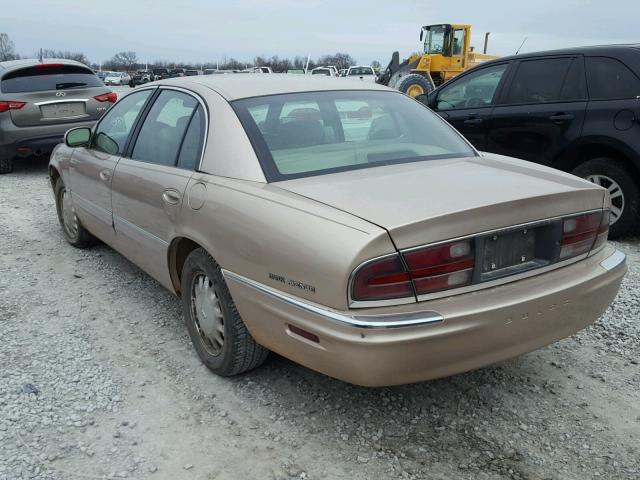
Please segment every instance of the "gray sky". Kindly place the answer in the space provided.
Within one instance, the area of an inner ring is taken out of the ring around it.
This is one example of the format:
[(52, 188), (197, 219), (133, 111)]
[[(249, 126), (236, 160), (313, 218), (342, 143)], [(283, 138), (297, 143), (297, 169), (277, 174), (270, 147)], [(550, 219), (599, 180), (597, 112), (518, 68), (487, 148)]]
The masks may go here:
[(165, 60), (202, 62), (218, 60), (225, 56), (250, 61), (255, 55), (302, 56), (341, 52), (350, 53), (361, 65), (377, 59), (385, 65), (395, 49), (403, 56), (419, 49), (418, 35), (421, 25), (443, 23), (470, 23), (472, 27), (472, 44), (481, 49), (484, 32), (491, 31), (489, 53), (505, 55), (514, 53), (524, 38), (528, 38), (521, 52), (582, 45), (640, 42), (640, 0), (454, 0), (442, 1), (420, 0), (226, 0), (1, 0), (0, 32), (7, 32), (21, 55), (32, 56), (40, 47), (84, 52), (92, 62), (101, 62), (124, 50), (135, 50), (141, 61)]

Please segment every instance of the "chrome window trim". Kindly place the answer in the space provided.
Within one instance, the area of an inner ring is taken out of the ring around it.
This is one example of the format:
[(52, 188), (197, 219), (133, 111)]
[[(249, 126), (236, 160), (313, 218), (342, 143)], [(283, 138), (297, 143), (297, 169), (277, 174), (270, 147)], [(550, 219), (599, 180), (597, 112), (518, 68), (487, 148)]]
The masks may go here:
[(324, 319), (353, 327), (367, 329), (385, 329), (424, 325), (443, 322), (444, 318), (441, 314), (431, 311), (412, 312), (395, 314), (367, 315), (350, 315), (341, 313), (316, 305), (293, 296), (289, 295), (226, 269), (222, 269), (223, 276), (227, 280), (236, 282), (251, 288), (274, 299), (278, 300), (304, 312)]
[[(391, 254), (380, 256), (362, 263), (355, 268), (349, 278), (348, 291), (348, 304), (350, 308), (366, 308), (399, 305), (436, 299), (468, 293), (509, 283), (545, 273), (583, 260), (589, 256), (591, 252), (554, 263), (545, 267), (529, 270), (520, 274), (512, 275), (494, 280), (428, 294), (420, 295), (414, 298), (404, 297), (396, 299), (373, 301), (361, 301), (353, 300), (351, 293), (353, 275), (362, 267), (369, 263), (395, 254)], [(413, 247), (405, 248), (398, 252), (402, 254), (447, 243), (459, 241), (500, 232), (506, 232), (523, 228), (533, 228), (565, 218), (602, 211), (606, 209), (598, 208), (585, 211), (551, 217), (544, 219), (493, 229)]]
[[(209, 112), (207, 104), (201, 95), (193, 91), (186, 88), (169, 85), (160, 85), (157, 87), (161, 90), (176, 90), (194, 97), (200, 104), (202, 106), (205, 118), (204, 139), (202, 147), (201, 155), (195, 171), (200, 172), (206, 148), (208, 142), (209, 130)], [(186, 130), (185, 133), (186, 136)]]

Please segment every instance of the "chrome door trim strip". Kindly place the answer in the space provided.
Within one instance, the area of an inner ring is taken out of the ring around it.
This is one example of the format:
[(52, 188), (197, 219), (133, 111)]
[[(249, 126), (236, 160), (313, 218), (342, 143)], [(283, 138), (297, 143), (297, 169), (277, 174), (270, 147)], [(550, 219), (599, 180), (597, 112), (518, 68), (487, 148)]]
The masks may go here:
[(123, 218), (115, 214), (113, 215), (114, 221), (115, 229), (118, 233), (118, 223), (122, 224), (126, 227), (130, 229), (144, 237), (164, 247), (168, 247), (169, 243), (161, 238), (151, 233)]
[(384, 329), (424, 325), (443, 322), (445, 317), (435, 311), (427, 311), (393, 314), (369, 315), (350, 315), (337, 312), (302, 300), (279, 291), (260, 283), (222, 268), (223, 274), (226, 280), (230, 280), (251, 288), (274, 299), (278, 300), (300, 310), (327, 320), (359, 328)]

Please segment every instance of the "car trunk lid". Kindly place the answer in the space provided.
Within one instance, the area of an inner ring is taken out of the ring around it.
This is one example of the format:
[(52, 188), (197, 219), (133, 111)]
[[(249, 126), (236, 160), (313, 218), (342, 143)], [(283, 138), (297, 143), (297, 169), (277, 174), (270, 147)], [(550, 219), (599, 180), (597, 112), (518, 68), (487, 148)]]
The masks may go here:
[(510, 228), (517, 225), (579, 212), (603, 208), (604, 190), (574, 176), (539, 165), (489, 154), (479, 157), (439, 160), (379, 167), (286, 181), (276, 183), (282, 188), (353, 214), (388, 230), (398, 250), (493, 230)]

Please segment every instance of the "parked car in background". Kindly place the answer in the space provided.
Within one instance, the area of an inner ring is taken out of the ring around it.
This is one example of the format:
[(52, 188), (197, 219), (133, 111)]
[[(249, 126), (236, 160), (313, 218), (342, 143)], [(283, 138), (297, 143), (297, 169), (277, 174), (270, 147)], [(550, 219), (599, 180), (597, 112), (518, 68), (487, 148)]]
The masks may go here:
[(0, 62), (0, 173), (7, 173), (12, 171), (15, 159), (48, 154), (54, 146), (62, 141), (65, 131), (74, 126), (92, 126), (117, 98), (87, 66), (75, 61), (58, 59), (46, 59), (43, 63), (35, 59), (25, 59), (5, 62)]
[(94, 73), (96, 74), (96, 75), (101, 81), (105, 82), (104, 81), (106, 77), (109, 72), (105, 71), (98, 71)]
[(430, 111), (402, 93), (372, 83), (354, 82), (345, 92), (336, 81), (321, 77), (213, 75), (163, 81), (133, 90), (110, 109), (95, 128), (72, 129), (52, 155), (49, 173), (63, 234), (76, 247), (90, 246), (96, 237), (115, 248), (182, 299), (186, 325), (195, 348), (205, 365), (220, 375), (234, 375), (261, 365), (270, 350), (318, 371), (356, 384), (373, 386), (415, 382), (469, 370), (528, 352), (575, 333), (595, 321), (614, 299), (626, 270), (625, 255), (606, 242), (610, 203), (605, 189), (572, 175), (540, 165), (475, 150), (461, 135)]
[(291, 68), (293, 69), (288, 69), (286, 73), (289, 74), (304, 74), (306, 73), (304, 69), (303, 69)]
[(169, 76), (172, 78), (185, 76), (185, 69), (183, 68), (175, 68), (169, 71)]
[(349, 78), (358, 78), (364, 81), (375, 83), (377, 77), (372, 67), (368, 66), (352, 66), (347, 70), (346, 77)]
[(640, 224), (640, 47), (619, 45), (578, 48), (534, 53), (502, 58), (484, 63), (456, 77), (429, 94), (419, 97), (421, 101), (437, 112), (457, 129), (478, 149), (532, 161), (573, 173), (607, 189), (611, 197), (611, 237), (639, 230)]
[(133, 88), (133, 87), (145, 84), (150, 82), (154, 80), (154, 73), (150, 70), (138, 70), (131, 78), (129, 82), (129, 86)]
[(131, 78), (128, 73), (124, 72), (111, 72), (106, 76), (104, 81), (105, 85), (128, 85), (131, 80)]
[(317, 67), (313, 69), (312, 69), (310, 73), (312, 75), (321, 75), (334, 77), (336, 75), (333, 69), (328, 67)]
[(194, 69), (189, 69), (185, 70), (185, 76), (194, 76), (201, 75), (202, 73), (201, 71)]
[(206, 69), (203, 71), (203, 75), (210, 75), (215, 73), (216, 71), (216, 69)]
[(345, 77), (347, 73), (348, 69), (340, 69), (338, 73), (339, 76), (341, 77)]
[(154, 68), (152, 71), (154, 76), (154, 80), (159, 80), (169, 78), (171, 77), (169, 70), (166, 68)]

